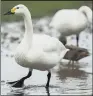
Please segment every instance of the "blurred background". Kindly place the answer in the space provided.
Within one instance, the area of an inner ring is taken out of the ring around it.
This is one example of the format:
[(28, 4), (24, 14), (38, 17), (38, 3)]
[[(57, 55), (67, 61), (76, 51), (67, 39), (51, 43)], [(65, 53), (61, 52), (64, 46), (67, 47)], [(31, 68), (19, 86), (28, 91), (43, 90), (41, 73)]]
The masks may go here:
[[(67, 8), (65, 9), (69, 8), (68, 9), (74, 8), (78, 9), (80, 6), (85, 5), (90, 6), (88, 7), (92, 8), (92, 1), (2, 1), (1, 4), (2, 2), (1, 10), (2, 14), (13, 7), (14, 6), (18, 4), (22, 4), (26, 5), (29, 9), (33, 18), (36, 18), (46, 16), (51, 16), (52, 15), (57, 11), (61, 9)], [(19, 18), (18, 16), (18, 18), (14, 16), (9, 16), (11, 17), (7, 16), (9, 17), (5, 16), (2, 16), (2, 20), (4, 21), (17, 20), (21, 19), (21, 17)]]
[[(32, 17), (32, 21), (33, 25), (34, 33), (42, 33), (47, 34), (51, 31), (48, 29), (49, 21), (50, 23), (52, 17), (55, 13), (56, 12), (61, 9), (77, 9), (82, 6), (84, 5), (89, 6), (92, 10), (92, 1), (2, 1), (1, 4), (1, 50), (1, 95), (9, 95), (16, 96), (21, 95), (19, 96), (34, 95), (59, 95), (65, 95), (63, 94), (70, 95), (92, 95), (92, 74), (93, 76), (92, 67), (92, 30), (89, 30), (87, 29), (80, 33), (79, 45), (81, 48), (85, 48), (90, 52), (90, 56), (87, 57), (80, 60), (79, 63), (80, 64), (75, 64), (75, 69), (68, 69), (67, 64), (68, 64), (68, 60), (62, 60), (62, 62), (59, 67), (58, 65), (58, 69), (57, 71), (53, 70), (52, 75), (51, 81), (50, 82), (50, 86), (49, 90), (46, 90), (45, 87), (44, 88), (47, 78), (47, 72), (43, 72), (36, 70), (33, 71), (33, 73), (32, 77), (26, 80), (23, 88), (21, 89), (17, 89), (12, 88), (7, 84), (5, 83), (8, 81), (14, 81), (19, 79), (24, 76), (28, 73), (28, 69), (20, 66), (16, 63), (13, 57), (13, 53), (14, 53), (16, 48), (21, 41), (25, 31), (24, 25), (23, 18), (18, 16), (13, 15), (9, 16), (4, 16), (3, 14), (8, 11), (13, 7), (18, 4), (23, 4), (27, 6), (31, 13)], [(72, 35), (67, 37), (67, 45), (72, 45), (70, 44), (76, 45), (76, 39), (75, 35)]]

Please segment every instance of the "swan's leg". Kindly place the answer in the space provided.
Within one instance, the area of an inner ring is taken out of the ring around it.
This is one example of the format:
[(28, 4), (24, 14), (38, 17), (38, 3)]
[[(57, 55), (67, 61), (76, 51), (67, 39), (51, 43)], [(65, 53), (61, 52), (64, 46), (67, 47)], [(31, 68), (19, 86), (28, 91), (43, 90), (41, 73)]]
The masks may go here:
[(69, 60), (68, 65), (67, 63), (68, 67), (69, 69), (70, 67), (70, 65), (72, 60)]
[(79, 47), (79, 34), (77, 34), (76, 37), (77, 43), (77, 47)]
[(49, 86), (49, 84), (51, 76), (51, 72), (48, 72), (47, 77), (48, 78), (46, 86), (47, 89)]
[(47, 96), (50, 96), (49, 88), (46, 87), (46, 90)]
[(72, 61), (72, 69), (74, 69), (74, 61)]
[(26, 74), (28, 75), (24, 77), (17, 81), (12, 82), (8, 82), (9, 84), (13, 84), (12, 87), (22, 87), (24, 83), (24, 80), (28, 78), (32, 75), (32, 71), (30, 70), (28, 74)]

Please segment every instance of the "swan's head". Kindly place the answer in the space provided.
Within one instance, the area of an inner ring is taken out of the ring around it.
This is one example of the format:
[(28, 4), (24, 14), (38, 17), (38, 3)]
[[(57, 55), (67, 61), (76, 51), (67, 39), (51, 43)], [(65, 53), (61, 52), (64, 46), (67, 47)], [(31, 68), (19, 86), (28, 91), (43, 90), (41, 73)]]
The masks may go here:
[(15, 14), (22, 15), (28, 11), (28, 9), (25, 5), (21, 4), (14, 6), (11, 10), (4, 14), (4, 15), (8, 15)]

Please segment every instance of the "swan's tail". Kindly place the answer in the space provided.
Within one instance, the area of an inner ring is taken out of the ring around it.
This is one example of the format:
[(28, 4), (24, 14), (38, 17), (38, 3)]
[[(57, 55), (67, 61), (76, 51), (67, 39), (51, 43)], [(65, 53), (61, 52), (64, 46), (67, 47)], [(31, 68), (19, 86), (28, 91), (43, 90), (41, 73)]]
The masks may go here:
[(61, 52), (61, 57), (60, 62), (62, 60), (67, 52), (68, 51), (71, 49), (65, 49), (65, 50)]
[(69, 52), (69, 49), (65, 49), (65, 50), (61, 52), (61, 56), (59, 64), (58, 64), (51, 70), (54, 72), (58, 72), (60, 69), (60, 64), (63, 58), (67, 52), (68, 50)]

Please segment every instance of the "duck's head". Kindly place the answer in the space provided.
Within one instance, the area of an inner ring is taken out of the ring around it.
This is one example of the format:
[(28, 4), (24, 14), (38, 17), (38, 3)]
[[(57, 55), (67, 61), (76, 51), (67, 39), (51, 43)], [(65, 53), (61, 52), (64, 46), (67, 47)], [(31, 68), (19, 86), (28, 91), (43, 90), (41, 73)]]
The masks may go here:
[(28, 9), (25, 5), (21, 4), (20, 4), (15, 6), (11, 9), (11, 10), (4, 14), (4, 15), (8, 15), (15, 14), (22, 15), (29, 10)]

